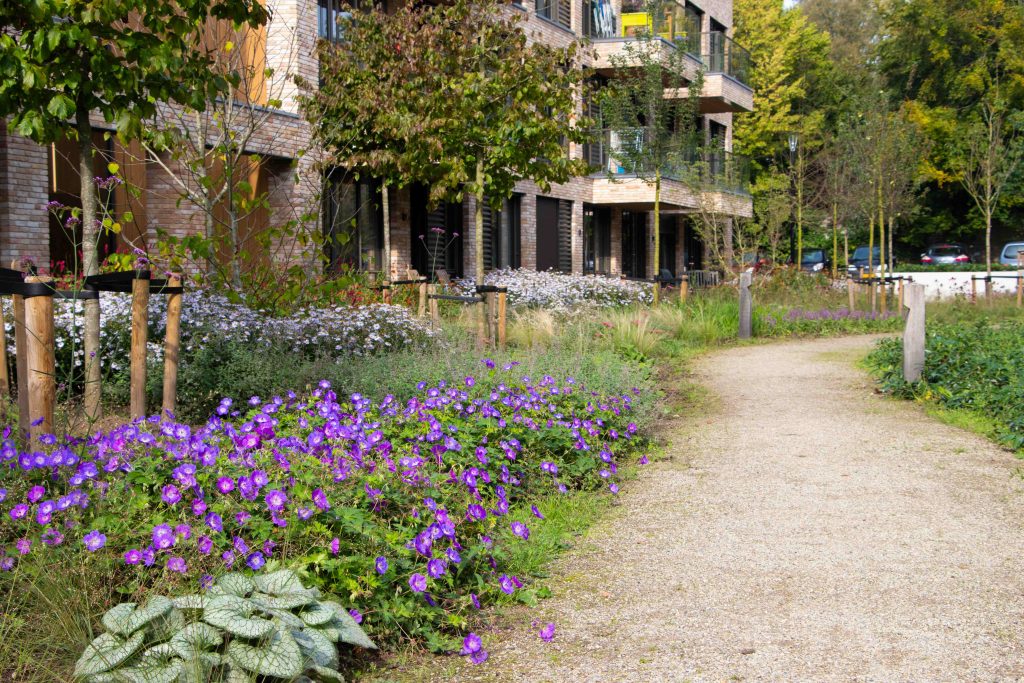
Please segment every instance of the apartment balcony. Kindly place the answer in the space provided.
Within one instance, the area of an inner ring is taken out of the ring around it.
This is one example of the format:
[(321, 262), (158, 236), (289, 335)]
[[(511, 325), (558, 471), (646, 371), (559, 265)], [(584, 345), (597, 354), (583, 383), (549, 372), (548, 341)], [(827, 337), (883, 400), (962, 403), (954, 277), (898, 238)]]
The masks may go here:
[[(752, 202), (750, 194), (750, 166), (748, 158), (716, 148), (686, 147), (671, 155), (671, 160), (662, 166), (662, 201), (669, 207), (694, 210), (701, 209), (732, 215), (748, 217), (752, 215)], [(597, 204), (615, 204), (637, 208), (653, 206), (654, 196), (651, 168), (637, 168), (636, 153), (645, 143), (647, 131), (639, 128), (625, 133), (608, 130), (598, 131), (597, 140), (584, 146), (584, 157), (593, 167), (592, 201)]]
[(623, 66), (621, 59), (627, 55), (627, 46), (639, 44), (642, 34), (652, 34), (656, 40), (651, 41), (651, 48), (668, 61), (670, 54), (680, 49), (684, 52), (685, 78), (693, 79), (703, 67), (701, 60), (699, 25), (688, 23), (686, 18), (681, 15), (682, 7), (673, 5), (665, 11), (664, 16), (652, 16), (646, 10), (644, 3), (639, 0), (624, 0), (620, 15), (615, 13), (609, 0), (584, 0), (583, 23), (583, 32), (592, 41), (596, 56), (592, 67), (602, 75), (611, 76), (616, 69)]
[(700, 101), (700, 107), (703, 114), (753, 111), (753, 91), (749, 84), (751, 65), (750, 52), (721, 32), (710, 32), (702, 35), (701, 40), (704, 69), (704, 81)]

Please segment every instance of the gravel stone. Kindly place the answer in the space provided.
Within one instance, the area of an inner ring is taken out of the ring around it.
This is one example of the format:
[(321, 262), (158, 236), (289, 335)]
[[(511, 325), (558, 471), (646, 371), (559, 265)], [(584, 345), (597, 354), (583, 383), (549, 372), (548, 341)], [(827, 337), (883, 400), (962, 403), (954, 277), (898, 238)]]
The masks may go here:
[(553, 567), (553, 596), (528, 617), (558, 625), (554, 642), (544, 644), (529, 627), (483, 635), (491, 658), (483, 667), (461, 666), (444, 680), (531, 681), (1024, 681), (1024, 493), (1019, 460), (984, 439), (935, 422), (917, 406), (876, 396), (871, 380), (852, 363), (871, 347), (872, 337), (854, 337), (735, 348), (703, 357), (696, 366), (697, 377), (717, 398), (711, 415), (677, 433), (671, 458), (642, 468), (639, 478), (623, 487), (620, 504)]

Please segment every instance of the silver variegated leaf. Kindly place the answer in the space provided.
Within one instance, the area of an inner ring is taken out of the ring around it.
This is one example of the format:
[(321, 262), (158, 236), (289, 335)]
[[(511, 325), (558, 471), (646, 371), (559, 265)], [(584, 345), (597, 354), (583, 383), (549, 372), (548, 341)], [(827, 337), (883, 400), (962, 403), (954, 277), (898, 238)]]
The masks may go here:
[(319, 632), (314, 627), (301, 630), (293, 630), (291, 633), (303, 654), (307, 658), (317, 665), (333, 668), (337, 668), (339, 663), (337, 648), (325, 635)]
[(334, 609), (322, 603), (317, 602), (302, 609), (298, 615), (304, 623), (313, 626), (321, 626), (327, 623), (333, 619), (336, 613)]
[(152, 642), (157, 642), (164, 641), (168, 639), (185, 627), (186, 623), (183, 613), (174, 607), (162, 616), (155, 619), (147, 625), (148, 639)]
[(172, 599), (172, 603), (175, 608), (182, 610), (201, 610), (205, 607), (207, 596), (198, 594), (193, 594), (176, 597)]
[(332, 601), (322, 603), (334, 611), (335, 615), (334, 620), (327, 625), (327, 629), (336, 629), (339, 633), (339, 641), (369, 649), (377, 649), (377, 646), (373, 643), (354, 619), (340, 604)]
[(219, 648), (223, 640), (218, 630), (203, 622), (188, 624), (171, 638), (169, 644), (183, 660), (190, 661), (196, 658), (202, 653)]
[(300, 593), (308, 591), (296, 574), (290, 570), (285, 569), (261, 575), (254, 577), (254, 581), (258, 590), (264, 593), (274, 595), (278, 595), (288, 593)]
[(116, 672), (121, 682), (126, 683), (176, 683), (182, 672), (182, 661), (171, 646), (165, 643), (154, 646), (143, 652), (137, 663), (130, 668), (122, 669)]
[(271, 634), (277, 628), (272, 621), (253, 615), (257, 608), (251, 601), (232, 595), (223, 595), (211, 599), (203, 612), (203, 621), (215, 627), (220, 628), (234, 635), (249, 639), (259, 639), (264, 638)]
[(289, 593), (272, 595), (263, 593), (256, 593), (251, 597), (270, 608), (282, 610), (290, 610), (311, 605), (316, 603), (316, 599), (312, 594), (306, 593)]
[(76, 664), (74, 671), (75, 677), (84, 677), (109, 671), (122, 664), (135, 654), (143, 646), (144, 640), (143, 632), (134, 633), (126, 639), (122, 639), (111, 633), (103, 633), (89, 644)]
[(250, 645), (237, 639), (229, 643), (227, 653), (234, 667), (239, 667), (249, 672), (263, 676), (271, 676), (290, 680), (300, 675), (303, 670), (303, 658), (298, 645), (289, 633), (277, 630), (273, 635), (266, 639), (260, 645)]
[(320, 683), (344, 683), (344, 678), (338, 671), (322, 666), (317, 665), (312, 667), (312, 669)]
[[(156, 595), (150, 598), (144, 606), (139, 607), (131, 603), (123, 603), (116, 606), (106, 613), (102, 620), (103, 624), (109, 632), (126, 636), (130, 635), (152, 621), (163, 616), (172, 610), (173, 606), (170, 600), (163, 596)], [(128, 610), (126, 605), (132, 605), (133, 609)]]
[(256, 586), (250, 578), (238, 573), (229, 573), (220, 577), (216, 582), (216, 586), (223, 590), (225, 594), (234, 595), (238, 597), (248, 597), (256, 590)]

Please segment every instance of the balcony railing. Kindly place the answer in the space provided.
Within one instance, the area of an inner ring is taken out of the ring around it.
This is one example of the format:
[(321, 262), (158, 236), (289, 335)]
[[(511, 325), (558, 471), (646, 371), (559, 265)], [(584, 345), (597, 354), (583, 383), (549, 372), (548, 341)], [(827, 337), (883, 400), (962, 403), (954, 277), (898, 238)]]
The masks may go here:
[[(677, 151), (668, 155), (669, 159), (662, 167), (662, 176), (667, 179), (694, 184), (707, 191), (720, 191), (749, 196), (750, 172), (750, 163), (747, 157), (736, 155), (716, 147), (704, 148), (693, 146), (683, 146)], [(594, 177), (628, 177), (649, 176), (649, 167), (638, 167), (642, 150), (650, 132), (642, 127), (625, 131), (614, 131), (610, 129), (595, 131), (594, 141), (584, 145), (584, 158), (595, 170)]]
[(650, 4), (644, 0), (622, 0), (621, 33), (623, 37), (631, 37), (643, 32), (648, 32), (672, 44), (697, 57), (700, 55), (700, 17), (682, 3), (674, 2), (665, 2), (655, 14), (650, 13)]
[(702, 42), (706, 50), (702, 56), (702, 60), (706, 66), (709, 73), (720, 73), (728, 75), (745, 85), (749, 84), (751, 61), (750, 53), (722, 32), (717, 31), (704, 34)]

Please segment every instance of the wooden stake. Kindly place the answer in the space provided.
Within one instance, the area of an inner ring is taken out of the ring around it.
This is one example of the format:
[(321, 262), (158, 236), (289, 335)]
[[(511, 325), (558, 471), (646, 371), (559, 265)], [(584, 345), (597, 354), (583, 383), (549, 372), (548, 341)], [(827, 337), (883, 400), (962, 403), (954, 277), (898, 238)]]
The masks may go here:
[(392, 304), (392, 294), (390, 282), (385, 281), (382, 286), (383, 303), (388, 304)]
[(19, 432), (23, 438), (27, 437), (31, 420), (29, 416), (28, 359), (25, 308), (24, 296), (19, 295), (12, 296), (13, 304), (13, 312), (15, 327), (16, 364), (17, 382), (17, 397), (19, 413)]
[(679, 298), (681, 303), (685, 303), (688, 297), (689, 279), (688, 274), (683, 274), (680, 281), (679, 288)]
[(905, 293), (904, 280), (900, 279), (898, 282), (898, 309), (902, 315), (903, 311), (905, 298)]
[(856, 293), (855, 289), (856, 285), (852, 276), (847, 275), (847, 285), (849, 305), (849, 310), (852, 312), (856, 310)]
[(497, 298), (494, 292), (485, 293), (487, 320), (487, 332), (488, 342), (492, 344), (497, 344)]
[[(430, 298), (429, 303), (430, 313), (432, 325), (439, 326), (440, 324), (439, 305), (436, 299)], [(437, 284), (429, 284), (429, 293), (432, 295), (436, 295), (437, 291)]]
[[(31, 422), (29, 429), (33, 441), (37, 441), (43, 434), (52, 434), (54, 430), (54, 410), (56, 393), (54, 345), (53, 295), (31, 296), (24, 301), (25, 313), (25, 330), (27, 353), (28, 416)], [(26, 278), (26, 283), (52, 284), (52, 278), (31, 276)]]
[(7, 347), (6, 338), (6, 315), (1, 302), (0, 305), (0, 397), (8, 397), (10, 394), (10, 384)]
[[(180, 324), (182, 301), (182, 295), (178, 293), (167, 294), (167, 315), (164, 345), (164, 367), (162, 409), (166, 413), (174, 413), (176, 409), (176, 396), (180, 350)], [(168, 277), (167, 286), (171, 288), (181, 287), (182, 280), (180, 275), (173, 274)]]
[(924, 286), (920, 284), (912, 284), (907, 287), (906, 305), (909, 309), (903, 339), (903, 374), (906, 381), (911, 383), (916, 382), (920, 379), (924, 367), (926, 334), (925, 325), (925, 307)]
[(971, 280), (971, 303), (977, 303), (977, 281), (972, 273)]
[(738, 338), (742, 340), (751, 338), (752, 333), (752, 302), (750, 288), (752, 281), (751, 273), (745, 272), (740, 274), (739, 287), (739, 319)]
[(419, 294), (418, 317), (423, 318), (426, 316), (427, 299), (428, 291), (428, 285), (425, 279), (418, 285)]
[(150, 282), (148, 278), (144, 279), (136, 277), (132, 281), (131, 345), (130, 350), (130, 415), (132, 419), (144, 418), (146, 414), (146, 379), (147, 369), (146, 365), (148, 334), (148, 308), (150, 292)]
[(499, 348), (503, 349), (506, 347), (507, 337), (507, 293), (503, 291), (497, 293), (497, 298), (498, 318), (497, 322), (498, 328), (497, 335)]
[(1017, 303), (1017, 307), (1020, 307), (1024, 306), (1024, 251), (1019, 251), (1018, 254)]

